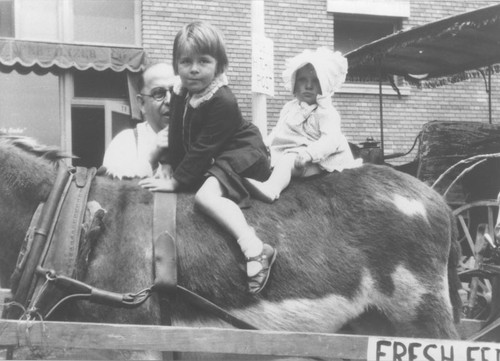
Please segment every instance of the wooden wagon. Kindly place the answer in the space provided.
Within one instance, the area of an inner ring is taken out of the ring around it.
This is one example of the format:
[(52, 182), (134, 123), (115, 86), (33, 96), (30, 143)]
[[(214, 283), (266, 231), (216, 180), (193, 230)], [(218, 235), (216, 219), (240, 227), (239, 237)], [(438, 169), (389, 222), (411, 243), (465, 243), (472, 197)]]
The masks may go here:
[[(416, 139), (417, 155), (411, 163), (394, 166), (400, 170), (413, 175), (433, 187), (445, 197), (457, 218), (464, 255), (461, 272), (464, 285), (464, 316), (486, 320), (491, 325), (500, 314), (497, 284), (499, 258), (490, 258), (498, 253), (498, 241), (493, 233), (498, 215), (498, 197), (500, 190), (500, 124), (493, 124), (491, 76), (500, 71), (500, 4), (488, 7), (451, 17), (381, 39), (351, 52), (346, 55), (349, 60), (351, 74), (359, 77), (378, 76), (381, 90), (382, 80), (387, 77), (392, 81), (394, 76), (403, 77), (409, 84), (418, 85), (441, 86), (473, 78), (484, 78), (488, 100), (488, 118), (473, 122), (435, 121), (425, 124)], [(387, 162), (403, 154), (385, 155), (383, 144), (383, 102), (380, 94), (380, 130), (382, 158)], [(498, 341), (500, 337), (493, 338)]]

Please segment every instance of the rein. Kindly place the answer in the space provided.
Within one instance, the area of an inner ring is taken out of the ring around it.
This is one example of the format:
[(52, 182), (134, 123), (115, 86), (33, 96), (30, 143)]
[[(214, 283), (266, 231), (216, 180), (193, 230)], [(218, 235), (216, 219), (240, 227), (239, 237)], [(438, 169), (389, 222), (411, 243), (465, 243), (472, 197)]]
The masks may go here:
[(48, 319), (58, 307), (68, 300), (81, 299), (114, 307), (131, 308), (139, 307), (155, 292), (162, 296), (177, 292), (194, 305), (208, 311), (236, 328), (256, 330), (256, 327), (234, 316), (205, 298), (177, 284), (177, 271), (175, 241), (170, 234), (175, 234), (175, 196), (170, 195), (165, 198), (155, 196), (153, 242), (155, 253), (155, 284), (138, 292), (122, 294), (96, 288), (71, 277), (75, 270), (86, 206), (91, 183), (96, 173), (96, 168), (69, 167), (62, 160), (58, 165), (58, 172), (52, 189), (46, 201), (41, 203), (36, 209), (19, 255), (15, 270), (11, 277), (13, 298), (11, 304), (21, 306), (17, 308), (7, 307), (3, 310), (6, 318), (33, 319)]

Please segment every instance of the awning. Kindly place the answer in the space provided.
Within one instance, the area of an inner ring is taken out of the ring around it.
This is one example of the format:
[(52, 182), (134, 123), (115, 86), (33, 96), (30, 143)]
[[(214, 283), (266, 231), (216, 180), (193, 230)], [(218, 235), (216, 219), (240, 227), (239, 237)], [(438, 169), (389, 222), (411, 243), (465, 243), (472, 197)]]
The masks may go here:
[(500, 3), (473, 11), (450, 17), (408, 30), (396, 33), (361, 47), (346, 54), (349, 64), (349, 75), (360, 79), (382, 75), (397, 75), (405, 77), (410, 83), (418, 84), (422, 83), (433, 86), (464, 80), (469, 78), (484, 76), (484, 69), (490, 69), (491, 73), (500, 72), (500, 15)]
[(138, 72), (144, 69), (146, 55), (143, 49), (137, 48), (87, 45), (31, 41), (27, 41), (9, 38), (0, 38), (0, 64), (6, 66), (20, 66), (28, 68), (36, 66), (46, 69), (56, 67), (64, 69), (75, 68), (73, 69), (84, 70), (93, 69), (99, 71), (110, 69), (117, 72), (127, 70), (131, 72)]

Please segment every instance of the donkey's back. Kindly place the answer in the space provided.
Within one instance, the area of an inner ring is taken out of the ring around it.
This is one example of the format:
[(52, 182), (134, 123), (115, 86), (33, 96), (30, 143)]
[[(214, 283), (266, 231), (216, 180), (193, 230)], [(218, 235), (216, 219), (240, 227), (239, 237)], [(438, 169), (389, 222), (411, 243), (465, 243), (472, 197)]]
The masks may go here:
[[(255, 200), (245, 215), (260, 237), (278, 249), (278, 256), (269, 283), (261, 294), (254, 296), (248, 294), (245, 287), (244, 260), (234, 240), (220, 227), (193, 207), (193, 194), (179, 193), (177, 207), (177, 239), (179, 284), (195, 292), (262, 329), (333, 332), (368, 310), (375, 309), (391, 322), (396, 335), (448, 338), (457, 337), (453, 321), (453, 310), (450, 300), (450, 288), (455, 309), (459, 310), (457, 286), (454, 222), (449, 208), (437, 193), (416, 179), (383, 166), (364, 165), (360, 168), (293, 182), (277, 202), (270, 205)], [(150, 235), (151, 231), (151, 194), (138, 188), (134, 182), (121, 182), (99, 179), (92, 196), (101, 201), (104, 208), (110, 208), (105, 220), (107, 230), (98, 244), (89, 274), (99, 276), (99, 282), (113, 284), (147, 282), (151, 261)], [(174, 324), (193, 326), (222, 324), (213, 316), (193, 307), (181, 298), (174, 298), (170, 305)], [(115, 269), (111, 272), (102, 272), (105, 267)]]

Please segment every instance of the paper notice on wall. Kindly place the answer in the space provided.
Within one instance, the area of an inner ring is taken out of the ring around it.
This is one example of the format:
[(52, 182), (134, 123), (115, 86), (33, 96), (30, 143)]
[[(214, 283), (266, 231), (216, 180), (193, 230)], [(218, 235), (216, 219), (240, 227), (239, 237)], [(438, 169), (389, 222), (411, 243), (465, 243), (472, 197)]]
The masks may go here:
[(270, 96), (274, 96), (274, 61), (273, 42), (271, 39), (261, 36), (253, 37), (252, 44), (252, 92), (261, 93)]
[(367, 360), (372, 361), (478, 361), (500, 361), (500, 344), (496, 343), (446, 340), (434, 339), (389, 338), (370, 337), (368, 343), (367, 356)]

